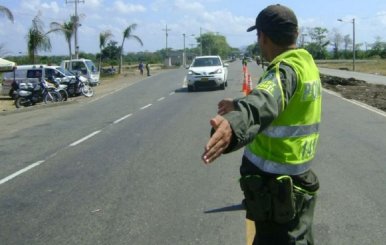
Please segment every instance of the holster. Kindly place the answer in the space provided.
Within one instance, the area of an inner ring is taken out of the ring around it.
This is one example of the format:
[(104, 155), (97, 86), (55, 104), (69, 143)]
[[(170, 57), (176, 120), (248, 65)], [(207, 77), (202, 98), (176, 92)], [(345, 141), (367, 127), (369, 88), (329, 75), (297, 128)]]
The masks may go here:
[(296, 214), (295, 199), (292, 180), (290, 176), (280, 176), (276, 178), (264, 178), (258, 175), (253, 175), (249, 176), (244, 176), (240, 178), (240, 184), (245, 196), (245, 202), (248, 218), (249, 218), (255, 221), (274, 221), (278, 223), (284, 223), (288, 222), (294, 218)]
[(240, 179), (240, 186), (244, 193), (245, 199), (245, 204), (247, 212), (248, 218), (257, 221), (264, 221), (268, 220), (271, 216), (271, 196), (269, 192), (268, 187), (265, 183), (264, 179), (258, 175), (252, 175), (250, 176), (245, 176)]
[(275, 222), (280, 223), (284, 223), (288, 222), (294, 218), (296, 214), (295, 200), (294, 191), (293, 193), (294, 187), (293, 189), (292, 177), (284, 175), (270, 180), (270, 190), (272, 194), (273, 216), (272, 218)]

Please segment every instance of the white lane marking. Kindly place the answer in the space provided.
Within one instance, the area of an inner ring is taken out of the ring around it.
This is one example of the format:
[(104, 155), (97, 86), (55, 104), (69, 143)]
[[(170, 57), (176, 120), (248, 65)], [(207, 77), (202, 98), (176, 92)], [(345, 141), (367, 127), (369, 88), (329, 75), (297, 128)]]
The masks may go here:
[(113, 124), (116, 124), (122, 121), (131, 116), (133, 115), (131, 114), (129, 114), (125, 116), (114, 121)]
[(10, 180), (33, 168), (38, 166), (44, 162), (44, 160), (40, 161), (39, 161), (32, 164), (12, 174), (7, 177), (4, 178), (0, 180), (0, 185), (5, 183)]
[(386, 117), (386, 113), (378, 109), (368, 105), (356, 100), (350, 99), (345, 98), (338, 93), (325, 89), (323, 89), (323, 91), (331, 95), (333, 95), (339, 97), (344, 100), (351, 103), (356, 105), (373, 112), (384, 117)]
[(182, 84), (182, 88), (186, 88), (187, 86), (187, 77), (185, 76), (183, 81)]
[[(23, 173), (28, 171), (33, 168), (36, 167), (45, 162), (46, 161), (42, 160), (34, 163), (10, 175), (0, 180), (0, 185), (4, 184), (5, 183)], [(77, 145), (98, 134), (103, 130), (98, 130), (70, 144), (69, 147), (72, 147)], [(116, 124), (129, 117), (133, 115), (134, 114), (128, 114), (123, 117), (118, 119), (113, 122), (113, 124)], [(152, 104), (148, 104), (148, 105), (141, 107), (140, 110), (142, 110), (152, 106)], [(165, 99), (165, 97), (161, 97), (156, 101), (161, 101)], [(49, 157), (53, 157), (58, 153), (54, 153)], [(168, 95), (172, 95), (176, 93), (175, 92), (172, 92)], [(117, 91), (113, 91), (112, 93), (116, 92)]]
[(152, 106), (152, 104), (148, 104), (148, 105), (141, 107), (140, 110), (146, 109), (147, 108), (151, 106)]
[(87, 136), (86, 136), (81, 139), (70, 144), (69, 146), (72, 147), (77, 145), (92, 137), (101, 132), (101, 130), (97, 130), (99, 131), (96, 131), (92, 133)]

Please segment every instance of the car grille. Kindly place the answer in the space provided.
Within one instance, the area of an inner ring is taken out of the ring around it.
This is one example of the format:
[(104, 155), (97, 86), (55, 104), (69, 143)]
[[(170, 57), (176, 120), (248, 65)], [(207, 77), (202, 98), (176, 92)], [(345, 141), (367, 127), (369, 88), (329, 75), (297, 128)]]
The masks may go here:
[(196, 87), (210, 87), (217, 86), (216, 82), (212, 80), (207, 80), (209, 81), (197, 81), (195, 84)]

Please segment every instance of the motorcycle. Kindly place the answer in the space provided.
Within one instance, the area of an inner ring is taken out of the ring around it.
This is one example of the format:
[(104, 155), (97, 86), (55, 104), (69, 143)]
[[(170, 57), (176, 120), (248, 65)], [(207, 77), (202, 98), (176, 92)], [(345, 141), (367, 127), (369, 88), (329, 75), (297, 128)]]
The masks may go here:
[(55, 91), (60, 93), (62, 98), (62, 101), (67, 101), (69, 96), (67, 91), (68, 87), (67, 85), (63, 84), (61, 84), (61, 82), (60, 78), (54, 78), (56, 79), (51, 79), (50, 82), (52, 84), (55, 86)]
[(17, 92), (17, 97), (15, 100), (15, 104), (16, 108), (27, 107), (35, 104), (42, 101), (46, 103), (51, 102), (58, 102), (62, 100), (61, 94), (54, 89), (57, 89), (53, 86), (49, 86), (45, 80), (41, 79), (38, 83), (33, 83), (29, 82), (25, 83), (20, 83), (19, 88)]
[(87, 78), (84, 77), (79, 75), (78, 73), (75, 74), (75, 78), (71, 79), (67, 82), (63, 82), (61, 83), (67, 86), (67, 91), (68, 95), (72, 97), (81, 95), (82, 94), (87, 97), (92, 97), (94, 93), (93, 89), (91, 87), (88, 83), (88, 82)]

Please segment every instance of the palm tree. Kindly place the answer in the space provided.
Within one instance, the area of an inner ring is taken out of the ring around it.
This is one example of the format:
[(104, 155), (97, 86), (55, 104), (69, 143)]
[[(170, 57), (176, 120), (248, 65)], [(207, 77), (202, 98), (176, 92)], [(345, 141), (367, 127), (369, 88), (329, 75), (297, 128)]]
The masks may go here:
[(35, 63), (36, 56), (39, 50), (48, 51), (52, 50), (51, 49), (51, 43), (49, 37), (45, 34), (43, 29), (44, 25), (40, 18), (39, 19), (40, 12), (32, 21), (32, 27), (30, 28), (26, 37), (27, 41), (27, 46), (29, 59), (31, 60), (34, 65)]
[(125, 29), (123, 33), (123, 37), (122, 44), (120, 50), (120, 58), (119, 69), (119, 73), (121, 73), (122, 67), (122, 56), (124, 43), (125, 39), (134, 39), (138, 41), (141, 45), (142, 46), (143, 46), (143, 42), (142, 41), (138, 36), (134, 35), (132, 35), (132, 31), (136, 29), (137, 25), (138, 24), (134, 24), (136, 23), (132, 24)]
[(14, 20), (13, 14), (12, 13), (9, 9), (4, 6), (1, 6), (0, 4), (0, 14), (4, 14), (7, 18), (13, 22)]
[(100, 42), (99, 46), (100, 48), (100, 57), (99, 66), (99, 70), (101, 70), (102, 54), (102, 48), (103, 50), (106, 46), (107, 42), (113, 35), (110, 30), (107, 30), (101, 33), (100, 34), (99, 38)]
[(60, 33), (64, 35), (65, 38), (68, 45), (69, 53), (69, 58), (72, 59), (72, 51), (71, 40), (74, 34), (75, 30), (75, 24), (71, 19), (70, 21), (62, 23), (55, 22), (51, 22), (50, 24), (50, 28), (52, 28), (46, 33), (48, 34), (52, 32), (56, 33)]

